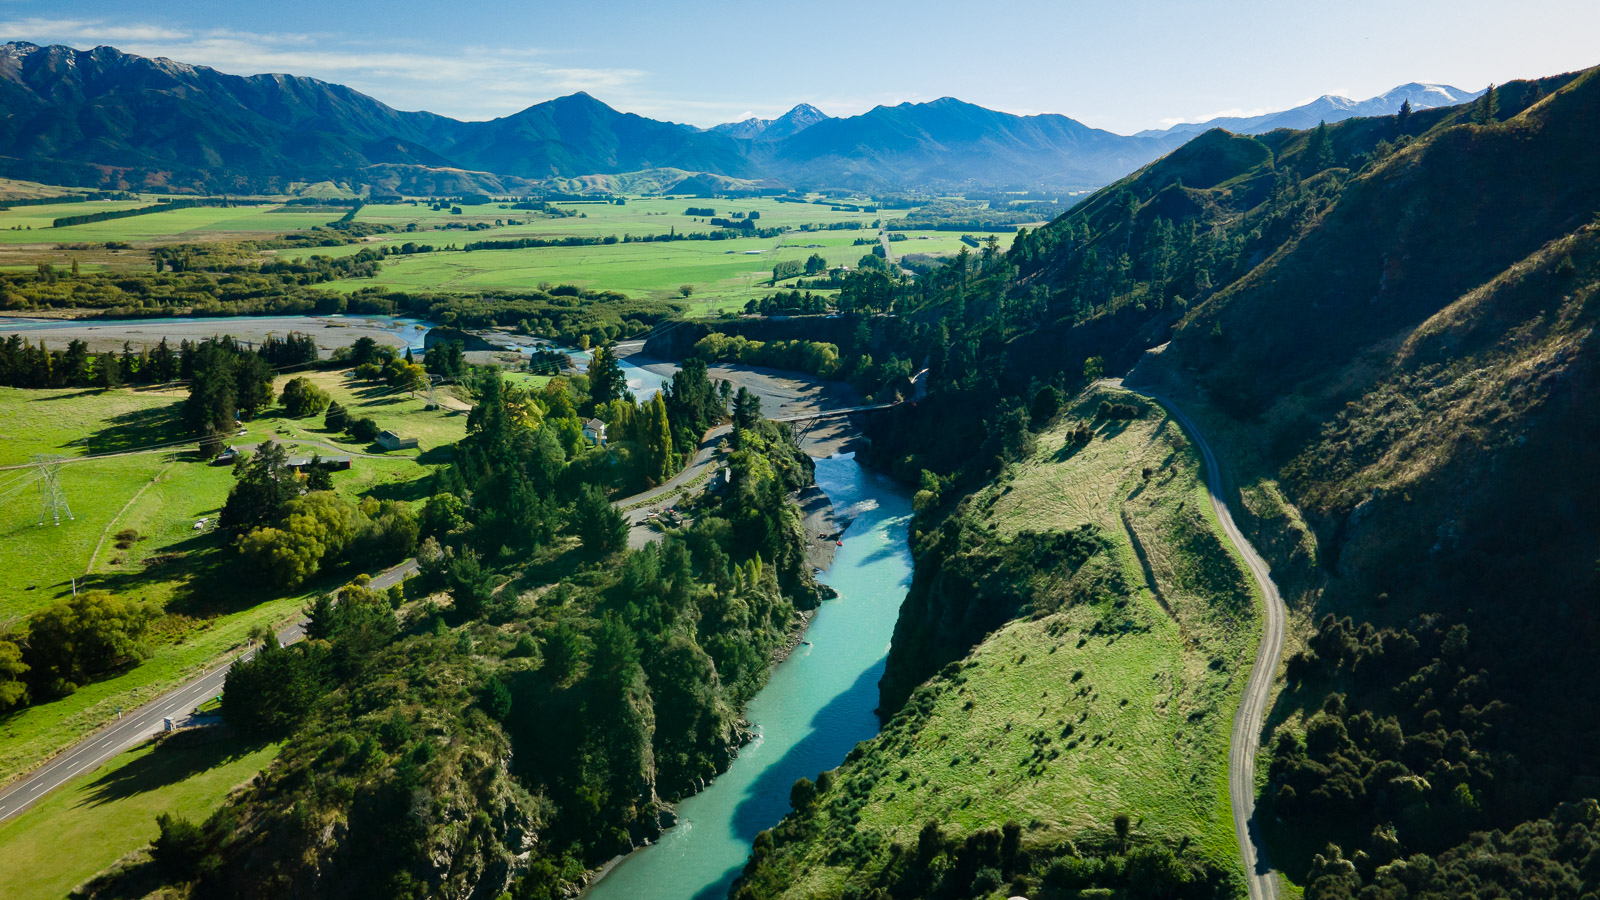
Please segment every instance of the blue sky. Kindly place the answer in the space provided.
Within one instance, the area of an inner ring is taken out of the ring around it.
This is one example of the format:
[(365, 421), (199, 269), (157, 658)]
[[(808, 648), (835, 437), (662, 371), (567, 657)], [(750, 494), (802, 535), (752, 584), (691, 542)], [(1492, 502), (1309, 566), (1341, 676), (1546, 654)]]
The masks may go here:
[(1182, 121), (1283, 109), (1328, 92), (1363, 99), (1412, 80), (1471, 88), (1600, 64), (1600, 3), (1595, 0), (1455, 0), (1352, 0), (1311, 4), (1297, 0), (978, 2), (614, 2), (339, 0), (275, 0), (271, 3), (206, 0), (0, 0), (0, 40), (113, 46), (142, 55), (161, 55), (238, 74), (289, 72), (348, 84), (400, 109), (424, 109), (461, 118), (492, 118), (562, 94), (584, 89), (619, 109), (703, 126), (753, 115), (772, 116), (805, 101), (832, 115), (856, 114), (874, 106), (950, 96), (1017, 113), (1057, 112), (1123, 134)]

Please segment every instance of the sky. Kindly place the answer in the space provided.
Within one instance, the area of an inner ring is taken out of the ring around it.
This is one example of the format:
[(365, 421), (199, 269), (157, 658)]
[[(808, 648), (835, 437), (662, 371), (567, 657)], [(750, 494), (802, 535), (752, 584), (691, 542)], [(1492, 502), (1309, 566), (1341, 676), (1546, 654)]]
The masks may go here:
[(467, 120), (512, 114), (536, 102), (583, 90), (623, 111), (702, 126), (754, 116), (773, 117), (804, 101), (832, 115), (855, 115), (873, 107), (949, 96), (1018, 114), (1059, 113), (1121, 134), (1224, 115), (1249, 115), (1289, 108), (1329, 92), (1362, 100), (1413, 80), (1466, 88), (1600, 65), (1600, 0), (1454, 0), (1345, 0), (1317, 3), (1277, 0), (1127, 0), (844, 2), (615, 2), (611, 0), (452, 0), (275, 0), (271, 3), (206, 0), (0, 0), (0, 39), (65, 44), (84, 49), (105, 43), (138, 55), (167, 57), (236, 74), (283, 72), (347, 84), (399, 109), (429, 111)]

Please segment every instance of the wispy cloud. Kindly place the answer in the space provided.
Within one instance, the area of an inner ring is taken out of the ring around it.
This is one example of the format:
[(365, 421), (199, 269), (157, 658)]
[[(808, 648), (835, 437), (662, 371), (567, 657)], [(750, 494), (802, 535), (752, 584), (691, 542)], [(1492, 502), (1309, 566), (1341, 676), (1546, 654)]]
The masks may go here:
[(24, 18), (0, 23), (0, 37), (81, 47), (110, 42), (123, 51), (145, 56), (161, 56), (234, 74), (291, 73), (344, 83), (401, 109), (426, 109), (462, 118), (489, 118), (512, 113), (540, 100), (581, 90), (603, 95), (624, 95), (638, 86), (647, 73), (632, 68), (588, 68), (554, 64), (546, 51), (535, 47), (461, 47), (449, 54), (421, 51), (371, 49), (371, 45), (340, 40), (331, 36), (299, 33), (253, 33), (219, 29), (186, 31), (153, 24), (80, 19)]
[(191, 33), (157, 25), (141, 24), (113, 24), (98, 20), (29, 18), (0, 22), (0, 33), (16, 39), (32, 40), (39, 36), (49, 35), (51, 40), (70, 40), (80, 43), (103, 41), (164, 40), (184, 40), (191, 37)]

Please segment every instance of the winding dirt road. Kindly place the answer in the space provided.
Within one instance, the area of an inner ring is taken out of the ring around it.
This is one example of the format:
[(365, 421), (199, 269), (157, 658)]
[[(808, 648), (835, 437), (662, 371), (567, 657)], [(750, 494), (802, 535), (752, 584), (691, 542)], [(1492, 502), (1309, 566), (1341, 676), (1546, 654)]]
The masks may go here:
[(1286, 610), (1269, 568), (1237, 526), (1227, 505), (1225, 483), (1217, 458), (1194, 422), (1168, 398), (1108, 379), (1110, 385), (1136, 393), (1160, 404), (1178, 421), (1201, 452), (1206, 468), (1206, 482), (1210, 500), (1225, 534), (1241, 554), (1265, 601), (1265, 626), (1252, 669), (1234, 719), (1229, 754), (1229, 790), (1236, 833), (1244, 864), (1251, 900), (1279, 900), (1279, 875), (1271, 869), (1262, 844), (1262, 836), (1255, 820), (1255, 763), (1270, 698), (1272, 683), (1282, 649), (1285, 630)]

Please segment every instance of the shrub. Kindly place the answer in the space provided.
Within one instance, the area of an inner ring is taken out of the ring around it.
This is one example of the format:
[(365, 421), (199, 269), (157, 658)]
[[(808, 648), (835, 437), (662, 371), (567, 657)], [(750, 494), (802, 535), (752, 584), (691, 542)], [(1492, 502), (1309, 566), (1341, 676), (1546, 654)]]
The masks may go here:
[(369, 417), (363, 417), (349, 421), (347, 431), (354, 439), (364, 442), (370, 442), (376, 440), (381, 431), (375, 420)]
[(302, 376), (289, 380), (280, 395), (280, 401), (291, 418), (303, 418), (318, 413), (330, 406), (331, 396)]

